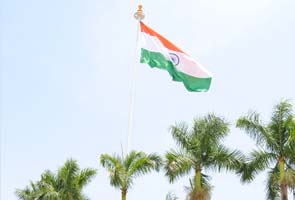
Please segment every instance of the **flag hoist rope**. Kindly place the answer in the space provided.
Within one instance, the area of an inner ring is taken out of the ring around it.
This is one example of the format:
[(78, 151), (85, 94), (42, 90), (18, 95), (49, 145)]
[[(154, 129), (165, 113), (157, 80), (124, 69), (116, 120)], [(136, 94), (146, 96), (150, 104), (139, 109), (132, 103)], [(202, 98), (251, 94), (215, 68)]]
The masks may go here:
[(131, 143), (133, 126), (133, 122), (134, 106), (135, 92), (136, 88), (135, 86), (137, 74), (136, 65), (138, 61), (139, 41), (139, 22), (144, 19), (145, 16), (142, 10), (142, 5), (139, 5), (138, 8), (137, 12), (134, 14), (134, 18), (138, 21), (137, 28), (136, 44), (135, 53), (135, 60), (133, 66), (132, 72), (131, 95), (129, 113), (128, 132), (127, 151), (126, 153), (129, 153), (131, 147)]

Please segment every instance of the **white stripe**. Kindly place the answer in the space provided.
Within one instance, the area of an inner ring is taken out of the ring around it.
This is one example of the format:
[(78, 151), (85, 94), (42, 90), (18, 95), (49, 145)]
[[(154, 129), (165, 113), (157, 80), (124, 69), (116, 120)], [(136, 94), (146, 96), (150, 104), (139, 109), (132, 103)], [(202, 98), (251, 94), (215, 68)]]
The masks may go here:
[(141, 42), (141, 47), (149, 51), (158, 52), (162, 54), (168, 59), (169, 59), (174, 63), (169, 54), (176, 54), (179, 60), (179, 64), (177, 66), (176, 64), (176, 69), (188, 75), (200, 78), (205, 78), (212, 77), (212, 74), (207, 70), (197, 61), (186, 54), (177, 51), (173, 51), (165, 47), (157, 37), (153, 36), (150, 35), (144, 32), (141, 32), (141, 37), (140, 44)]
[(170, 59), (169, 52), (168, 52), (166, 47), (164, 47), (160, 40), (158, 38), (145, 33), (146, 32), (141, 32), (141, 38), (140, 42), (141, 47), (147, 50), (154, 52), (159, 52), (163, 54), (167, 59)]

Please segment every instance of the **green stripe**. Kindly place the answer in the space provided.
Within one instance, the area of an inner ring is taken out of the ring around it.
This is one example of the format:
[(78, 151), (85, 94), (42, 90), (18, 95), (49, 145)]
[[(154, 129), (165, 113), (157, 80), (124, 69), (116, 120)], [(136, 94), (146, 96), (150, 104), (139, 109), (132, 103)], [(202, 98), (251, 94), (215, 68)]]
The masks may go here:
[(164, 55), (158, 52), (153, 52), (142, 48), (141, 51), (141, 57), (140, 62), (148, 64), (149, 66), (153, 68), (155, 67), (160, 69), (167, 70), (172, 78), (173, 82), (174, 81), (184, 82), (183, 83), (188, 91), (198, 91), (196, 92), (206, 91), (209, 89), (211, 82), (211, 78), (197, 78), (186, 74), (177, 70), (173, 64), (170, 60), (166, 59)]

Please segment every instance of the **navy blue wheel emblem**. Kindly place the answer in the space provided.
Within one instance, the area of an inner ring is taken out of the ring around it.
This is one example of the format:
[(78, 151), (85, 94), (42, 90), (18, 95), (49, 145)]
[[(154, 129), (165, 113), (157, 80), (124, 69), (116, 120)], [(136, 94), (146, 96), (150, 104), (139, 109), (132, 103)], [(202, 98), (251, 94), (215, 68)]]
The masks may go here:
[(174, 53), (169, 53), (171, 60), (176, 67), (179, 63), (179, 57)]

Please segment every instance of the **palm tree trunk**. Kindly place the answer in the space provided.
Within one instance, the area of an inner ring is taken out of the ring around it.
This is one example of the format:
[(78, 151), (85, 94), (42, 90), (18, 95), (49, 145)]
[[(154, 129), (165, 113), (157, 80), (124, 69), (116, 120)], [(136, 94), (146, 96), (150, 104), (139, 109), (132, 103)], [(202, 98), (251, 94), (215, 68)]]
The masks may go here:
[(126, 200), (127, 193), (127, 189), (121, 189), (122, 200)]
[(200, 189), (201, 187), (201, 170), (197, 169), (199, 170), (196, 170), (195, 181), (195, 189)]
[(203, 200), (203, 196), (201, 190), (201, 169), (197, 168), (195, 171), (194, 184), (194, 191), (193, 200)]
[(288, 200), (287, 187), (286, 183), (285, 182), (285, 162), (283, 158), (280, 158), (279, 160), (279, 164), (280, 180), (280, 186), (281, 200)]
[(287, 192), (287, 188), (286, 184), (282, 183), (280, 184), (281, 196), (281, 200), (288, 200)]

